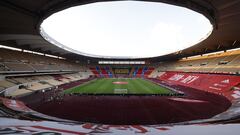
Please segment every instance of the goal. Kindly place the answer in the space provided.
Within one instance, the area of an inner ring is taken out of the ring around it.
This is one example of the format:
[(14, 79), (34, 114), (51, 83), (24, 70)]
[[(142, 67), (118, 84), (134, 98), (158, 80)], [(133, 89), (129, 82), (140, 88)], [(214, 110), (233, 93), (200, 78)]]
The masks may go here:
[(126, 89), (114, 89), (114, 94), (127, 94), (128, 92), (128, 90)]

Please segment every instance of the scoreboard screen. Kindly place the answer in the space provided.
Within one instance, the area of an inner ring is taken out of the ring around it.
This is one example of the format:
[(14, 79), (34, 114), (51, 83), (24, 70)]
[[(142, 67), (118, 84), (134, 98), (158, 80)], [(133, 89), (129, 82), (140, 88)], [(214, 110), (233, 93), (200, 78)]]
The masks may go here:
[(113, 68), (113, 72), (116, 74), (129, 74), (131, 70), (132, 69), (128, 67), (125, 67), (121, 68)]
[(116, 74), (129, 74), (129, 69), (115, 69), (114, 72)]

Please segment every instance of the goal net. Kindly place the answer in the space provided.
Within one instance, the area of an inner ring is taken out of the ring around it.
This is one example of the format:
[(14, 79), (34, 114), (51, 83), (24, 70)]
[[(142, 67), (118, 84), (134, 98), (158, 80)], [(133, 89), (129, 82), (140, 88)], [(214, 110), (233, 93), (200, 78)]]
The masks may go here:
[(128, 90), (126, 89), (114, 89), (114, 94), (127, 94), (128, 92)]

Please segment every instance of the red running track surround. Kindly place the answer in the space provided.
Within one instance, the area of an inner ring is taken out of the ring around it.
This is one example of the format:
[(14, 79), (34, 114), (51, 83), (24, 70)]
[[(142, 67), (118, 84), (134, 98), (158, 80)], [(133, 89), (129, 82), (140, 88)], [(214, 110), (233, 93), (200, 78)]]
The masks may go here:
[(197, 100), (204, 102), (183, 102), (172, 100), (173, 97), (161, 96), (98, 96), (88, 95), (90, 96), (67, 95), (63, 96), (61, 100), (46, 101), (46, 97), (51, 97), (51, 91), (48, 93), (47, 91), (44, 95), (40, 93), (36, 93), (29, 96), (23, 97), (20, 100), (24, 101), (27, 105), (34, 110), (48, 115), (57, 117), (67, 119), (85, 122), (90, 122), (106, 124), (159, 124), (180, 122), (192, 120), (209, 118), (222, 112), (226, 110), (231, 106), (231, 102), (223, 96), (210, 93), (183, 86), (172, 85), (171, 87), (175, 88), (185, 93), (184, 99), (196, 101)]

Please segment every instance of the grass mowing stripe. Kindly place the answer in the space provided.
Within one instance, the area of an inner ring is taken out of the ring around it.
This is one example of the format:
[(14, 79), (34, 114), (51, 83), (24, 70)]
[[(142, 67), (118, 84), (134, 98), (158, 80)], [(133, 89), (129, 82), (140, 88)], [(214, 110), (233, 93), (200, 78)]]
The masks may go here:
[(143, 91), (141, 92), (148, 93), (153, 93), (153, 91), (151, 87), (152, 87), (152, 83), (151, 85), (148, 84), (150, 83), (148, 83), (144, 80), (140, 80), (138, 81), (139, 85), (140, 86), (141, 86)]
[[(127, 89), (129, 94), (168, 94), (173, 92), (156, 84), (148, 80), (140, 79), (139, 78), (135, 79), (122, 79), (112, 78), (114, 79), (106, 78), (102, 78), (100, 79), (93, 80), (89, 83), (86, 83), (82, 85), (75, 87), (65, 91), (65, 93), (76, 93), (95, 94), (114, 94), (114, 89)], [(113, 84), (113, 82), (128, 82), (128, 84)]]
[[(169, 89), (166, 88), (161, 86), (160, 85), (155, 83), (155, 82), (150, 81), (152, 80), (145, 80), (149, 82), (149, 83), (153, 83), (153, 85), (152, 86), (156, 88), (156, 89), (160, 87), (162, 88), (161, 91), (169, 92)], [(174, 93), (176, 92), (170, 91), (170, 93)]]

